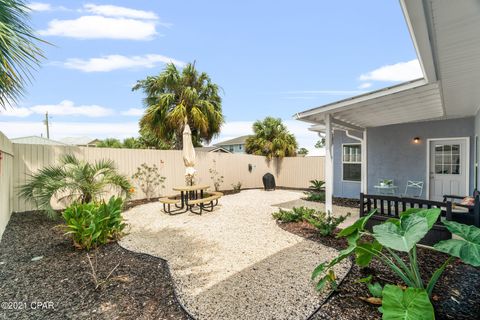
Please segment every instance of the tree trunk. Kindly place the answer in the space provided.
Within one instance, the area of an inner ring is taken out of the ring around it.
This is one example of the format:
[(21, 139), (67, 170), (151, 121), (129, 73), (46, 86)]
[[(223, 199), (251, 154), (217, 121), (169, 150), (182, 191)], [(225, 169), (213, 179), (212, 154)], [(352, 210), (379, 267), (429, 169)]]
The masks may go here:
[(175, 147), (174, 145), (175, 150), (182, 150), (183, 148), (183, 132), (176, 132), (175, 137)]

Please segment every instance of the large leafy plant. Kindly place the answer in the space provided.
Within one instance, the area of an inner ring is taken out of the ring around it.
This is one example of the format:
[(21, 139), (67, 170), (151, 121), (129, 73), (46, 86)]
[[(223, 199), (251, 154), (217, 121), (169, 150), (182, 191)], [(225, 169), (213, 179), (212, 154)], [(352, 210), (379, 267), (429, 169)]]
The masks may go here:
[[(393, 270), (408, 288), (404, 290), (402, 288), (390, 285), (386, 285), (383, 290), (382, 310), (384, 319), (434, 319), (434, 313), (429, 299), (436, 283), (448, 264), (456, 257), (460, 258), (463, 262), (476, 266), (480, 266), (480, 229), (473, 226), (468, 226), (450, 221), (443, 221), (444, 225), (454, 234), (461, 238), (441, 241), (434, 245), (434, 249), (451, 255), (434, 273), (426, 283), (420, 273), (417, 257), (416, 245), (428, 232), (440, 216), (440, 209), (410, 209), (401, 214), (399, 219), (391, 218), (382, 224), (374, 226), (372, 234), (364, 229), (368, 219), (376, 212), (373, 211), (339, 233), (337, 237), (345, 237), (348, 241), (348, 247), (340, 252), (338, 256), (331, 261), (320, 264), (312, 273), (312, 279), (318, 278), (317, 288), (322, 289), (329, 281), (336, 287), (336, 278), (332, 268), (337, 264), (351, 255), (355, 255), (355, 262), (362, 267), (369, 265), (372, 259), (376, 258)], [(397, 252), (402, 252), (409, 258), (405, 260)]]
[(101, 160), (91, 163), (78, 159), (73, 155), (66, 155), (61, 158), (59, 165), (53, 165), (42, 168), (36, 173), (32, 175), (30, 181), (20, 187), (20, 196), (30, 201), (35, 202), (40, 210), (44, 210), (52, 217), (55, 213), (51, 205), (52, 200), (56, 199), (65, 203), (68, 205), (74, 202), (84, 203), (88, 203), (92, 201), (98, 201), (108, 192), (116, 191), (120, 195), (128, 197), (132, 189), (130, 183), (126, 177), (118, 172), (113, 161), (109, 160)]
[(126, 225), (123, 221), (122, 213), (123, 201), (121, 198), (111, 197), (107, 204), (103, 201), (99, 203), (93, 202), (84, 204), (80, 203), (74, 203), (65, 210), (62, 215), (65, 221), (65, 234), (72, 238), (74, 246), (80, 249), (90, 250), (91, 248), (117, 239), (121, 236)]

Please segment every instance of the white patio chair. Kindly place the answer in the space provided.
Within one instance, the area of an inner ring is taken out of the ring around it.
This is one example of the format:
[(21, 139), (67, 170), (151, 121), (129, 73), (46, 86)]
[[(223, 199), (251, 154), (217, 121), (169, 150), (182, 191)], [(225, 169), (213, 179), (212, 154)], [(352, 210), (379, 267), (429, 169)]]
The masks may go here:
[(418, 181), (408, 180), (406, 186), (405, 191), (403, 195), (405, 197), (410, 197), (419, 198), (422, 196), (424, 183), (423, 181)]

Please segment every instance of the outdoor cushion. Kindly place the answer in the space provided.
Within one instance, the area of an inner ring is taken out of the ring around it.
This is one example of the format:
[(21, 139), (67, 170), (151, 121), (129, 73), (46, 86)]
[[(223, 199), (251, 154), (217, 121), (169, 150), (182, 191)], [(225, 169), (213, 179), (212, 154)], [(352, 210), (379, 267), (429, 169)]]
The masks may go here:
[(464, 197), (461, 201), (460, 204), (462, 205), (469, 206), (473, 206), (475, 203), (475, 198), (473, 197), (466, 196), (468, 197)]

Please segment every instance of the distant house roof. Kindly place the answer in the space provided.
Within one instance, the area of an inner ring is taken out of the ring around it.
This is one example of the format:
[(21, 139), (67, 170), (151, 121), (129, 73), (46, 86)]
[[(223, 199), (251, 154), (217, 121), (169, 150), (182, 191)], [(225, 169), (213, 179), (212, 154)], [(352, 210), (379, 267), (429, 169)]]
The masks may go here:
[(218, 146), (212, 146), (208, 147), (199, 147), (195, 148), (195, 151), (202, 152), (214, 152), (227, 153), (231, 153), (231, 152), (227, 150), (222, 147)]
[(43, 137), (35, 136), (26, 136), (24, 137), (20, 137), (11, 139), (9, 140), (13, 143), (20, 144), (27, 144), (46, 145), (67, 145), (64, 143), (59, 141), (48, 139)]
[(72, 145), (83, 146), (88, 145), (92, 145), (96, 144), (100, 140), (91, 138), (91, 137), (84, 136), (82, 137), (66, 137), (61, 139), (62, 142), (66, 144)]
[(215, 146), (236, 145), (244, 145), (247, 138), (251, 136), (249, 135), (244, 135), (246, 136), (242, 136), (228, 140), (220, 142), (215, 144)]

